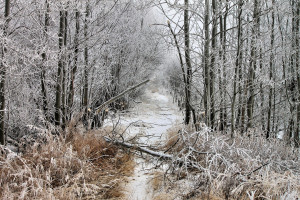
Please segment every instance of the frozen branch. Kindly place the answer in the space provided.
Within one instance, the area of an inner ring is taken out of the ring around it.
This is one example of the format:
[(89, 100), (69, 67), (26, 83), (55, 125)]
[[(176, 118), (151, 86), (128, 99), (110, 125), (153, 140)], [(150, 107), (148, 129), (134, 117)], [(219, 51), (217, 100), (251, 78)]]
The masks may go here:
[(103, 103), (103, 104), (96, 108), (96, 113), (102, 112), (101, 111), (102, 109), (111, 103), (115, 101), (123, 96), (129, 92), (145, 84), (151, 80), (148, 79), (144, 81), (124, 91), (118, 95), (114, 97)]
[(123, 142), (117, 140), (113, 140), (107, 137), (104, 137), (104, 138), (107, 142), (112, 143), (116, 145), (119, 145), (127, 148), (131, 148), (141, 152), (146, 153), (152, 156), (157, 157), (164, 160), (172, 160), (173, 158), (173, 156), (169, 154), (165, 154), (160, 152), (158, 152), (148, 149), (144, 147), (140, 147), (129, 143)]

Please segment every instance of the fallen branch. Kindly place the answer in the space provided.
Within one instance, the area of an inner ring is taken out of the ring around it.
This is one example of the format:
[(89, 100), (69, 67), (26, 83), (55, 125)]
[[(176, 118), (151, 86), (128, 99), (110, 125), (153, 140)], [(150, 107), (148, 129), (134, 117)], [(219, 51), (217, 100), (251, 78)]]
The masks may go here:
[(180, 138), (178, 138), (176, 142), (170, 147), (166, 150), (163, 152), (166, 153), (167, 152), (175, 146), (177, 146), (175, 145), (179, 142)]
[(151, 80), (148, 79), (124, 91), (118, 95), (114, 97), (103, 103), (103, 104), (96, 108), (96, 114), (100, 113), (102, 110), (104, 108), (111, 103), (115, 101), (123, 96), (129, 92), (145, 84)]
[(271, 163), (268, 163), (270, 162), (266, 163), (259, 167), (247, 174), (247, 176), (249, 176), (255, 172), (259, 170), (265, 166), (266, 166)]
[(165, 154), (160, 152), (153, 151), (146, 148), (137, 146), (129, 143), (117, 141), (118, 140), (113, 140), (107, 137), (104, 137), (104, 138), (107, 142), (112, 143), (116, 145), (119, 145), (127, 148), (131, 148), (141, 152), (146, 153), (155, 157), (157, 157), (163, 160), (172, 160), (173, 158), (173, 156), (169, 154)]

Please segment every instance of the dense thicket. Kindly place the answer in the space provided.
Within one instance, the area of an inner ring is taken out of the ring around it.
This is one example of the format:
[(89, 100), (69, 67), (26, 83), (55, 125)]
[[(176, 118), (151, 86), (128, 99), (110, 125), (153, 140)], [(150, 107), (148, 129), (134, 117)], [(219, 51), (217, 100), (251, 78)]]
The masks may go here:
[[(1, 44), (1, 93), (0, 100), (3, 105), (1, 109), (1, 136), (5, 133), (13, 137), (24, 135), (28, 129), (28, 125), (33, 125), (39, 127), (45, 127), (53, 125), (64, 128), (69, 120), (77, 113), (83, 113), (84, 122), (93, 117), (93, 126), (100, 126), (103, 119), (103, 113), (93, 116), (93, 109), (130, 86), (148, 77), (154, 67), (160, 62), (159, 51), (159, 40), (156, 35), (157, 27), (150, 26), (151, 19), (147, 14), (149, 10), (145, 1), (118, 0), (114, 1), (80, 0), (71, 0), (61, 1), (51, 0), (35, 1), (13, 0), (0, 2), (1, 22), (1, 32), (0, 36)], [(122, 99), (110, 106), (119, 109), (125, 106), (129, 98), (128, 94)]]
[[(194, 122), (197, 126), (200, 117), (197, 118), (197, 113), (206, 113), (204, 122), (212, 129), (229, 132), (234, 136), (236, 132), (244, 135), (252, 129), (262, 130), (266, 138), (282, 138), (299, 148), (300, 106), (300, 73), (299, 60), (300, 56), (299, 31), (299, 18), (300, 0), (272, 0), (262, 1), (256, 0), (250, 1), (242, 0), (226, 1), (204, 0), (202, 1), (185, 1), (185, 3), (178, 1), (157, 1), (158, 6), (163, 10), (171, 25), (164, 30), (170, 34), (169, 40), (176, 48), (175, 53), (181, 56), (186, 49), (186, 23), (189, 23), (190, 57), (192, 64), (192, 81), (190, 86), (184, 86), (190, 88), (192, 99), (187, 101), (195, 112)], [(178, 89), (180, 84), (174, 84), (175, 80), (172, 75), (171, 86), (177, 92), (184, 89)], [(183, 20), (187, 9), (189, 13), (189, 21)], [(184, 69), (189, 69), (189, 62), (183, 62)], [(177, 80), (184, 81), (179, 73)], [(186, 70), (181, 70), (186, 74)]]

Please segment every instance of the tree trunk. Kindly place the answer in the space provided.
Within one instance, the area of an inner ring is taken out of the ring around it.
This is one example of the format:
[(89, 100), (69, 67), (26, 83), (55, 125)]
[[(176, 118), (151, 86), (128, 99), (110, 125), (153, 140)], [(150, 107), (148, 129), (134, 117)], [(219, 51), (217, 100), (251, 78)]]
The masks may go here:
[(215, 111), (214, 92), (214, 81), (215, 77), (214, 73), (215, 65), (216, 53), (217, 49), (216, 47), (217, 43), (216, 39), (217, 29), (217, 19), (216, 14), (217, 16), (216, 5), (216, 1), (214, 0), (212, 0), (213, 19), (212, 28), (212, 34), (211, 45), (212, 49), (210, 67), (210, 71), (209, 69), (210, 77), (210, 106), (211, 104), (210, 113), (210, 124), (212, 129), (214, 130), (215, 128)]
[(299, 40), (300, 34), (299, 35), (300, 21), (300, 4), (299, 0), (295, 2), (295, 15), (296, 21), (295, 26), (295, 43), (296, 47), (295, 54), (295, 61), (296, 67), (295, 65), (296, 71), (298, 92), (297, 97), (298, 101), (297, 108), (297, 124), (296, 131), (294, 135), (294, 140), (296, 149), (297, 147), (298, 149), (300, 145), (299, 141), (300, 123), (300, 65), (299, 61), (300, 57), (300, 44)]
[(58, 33), (59, 39), (59, 58), (58, 65), (57, 78), (56, 93), (55, 112), (55, 125), (59, 126), (61, 123), (61, 112), (62, 112), (61, 108), (62, 98), (61, 99), (62, 91), (62, 86), (64, 62), (64, 55), (63, 57), (64, 51), (64, 41), (65, 21), (65, 11), (60, 11), (60, 18), (59, 35)]
[[(275, 33), (274, 35), (275, 21), (275, 0), (272, 0), (272, 8), (273, 6), (272, 13), (272, 17), (271, 34), (271, 52), (272, 50), (270, 57), (270, 66), (269, 77), (271, 81), (273, 80), (274, 56), (274, 50), (273, 52), (274, 47)], [(268, 108), (267, 119), (267, 129), (266, 136), (267, 140), (270, 136), (271, 132), (271, 123), (272, 105), (273, 89), (272, 85), (269, 90)], [(273, 115), (275, 114), (274, 112)], [(273, 125), (274, 127), (274, 124)]]
[[(188, 88), (186, 75), (187, 75), (185, 71), (184, 66), (183, 60), (179, 45), (176, 35), (172, 29), (169, 20), (168, 22), (168, 26), (173, 36), (177, 50), (180, 61), (180, 64), (182, 72), (184, 85), (185, 98), (187, 99), (191, 98), (189, 96), (190, 94)], [(195, 124), (197, 123), (195, 111), (189, 103), (191, 109), (193, 113), (193, 119)], [(189, 121), (187, 122), (188, 117), (186, 115), (185, 119), (185, 123), (189, 123)], [(196, 129), (197, 131), (197, 127), (196, 125)], [(185, 108), (188, 109), (190, 108)], [(187, 115), (187, 112), (186, 113)]]
[[(2, 59), (0, 69), (0, 100), (1, 104), (0, 117), (0, 144), (5, 145), (6, 143), (5, 123), (5, 106), (6, 108), (5, 101), (5, 93), (6, 73), (6, 67), (4, 61), (6, 50), (5, 44), (1, 44), (3, 45), (1, 49), (2, 49), (2, 56), (1, 54)], [(7, 30), (10, 19), (9, 20), (10, 10), (10, 0), (5, 0), (5, 9), (4, 13), (5, 21), (3, 28), (3, 37), (6, 37), (7, 35)]]
[(72, 114), (72, 110), (74, 99), (75, 89), (74, 85), (75, 79), (76, 74), (78, 65), (79, 47), (79, 41), (80, 23), (80, 14), (78, 10), (76, 10), (76, 27), (74, 39), (74, 65), (71, 71), (71, 78), (69, 88), (68, 107), (68, 114), (70, 119)]
[(206, 5), (205, 12), (204, 26), (205, 36), (204, 56), (204, 100), (205, 108), (206, 120), (206, 124), (209, 128), (210, 126), (210, 121), (211, 123), (210, 116), (210, 109), (211, 107), (210, 102), (211, 104), (210, 97), (210, 78), (209, 59), (209, 46), (210, 42), (209, 37), (209, 0), (205, 0), (205, 7)]
[(192, 73), (192, 69), (190, 57), (190, 48), (189, 29), (189, 15), (188, 11), (189, 5), (189, 1), (187, 0), (185, 0), (184, 19), (184, 27), (185, 45), (185, 57), (187, 70), (186, 81), (186, 103), (185, 108), (186, 106), (185, 120), (185, 124), (189, 124), (190, 120), (191, 112), (191, 89)]
[[(239, 0), (238, 11), (238, 38), (237, 51), (235, 65), (234, 76), (233, 91), (231, 109), (231, 137), (235, 136), (234, 135), (235, 125), (235, 104), (237, 92), (237, 80), (238, 76), (240, 77), (239, 80), (239, 93), (241, 94), (241, 72), (242, 52), (242, 13), (243, 9), (242, 8), (243, 4), (243, 0)], [(239, 104), (239, 112), (241, 112), (240, 109), (241, 108)], [(241, 95), (240, 96), (240, 104), (241, 104)], [(239, 114), (238, 117), (239, 119)]]
[[(220, 105), (220, 131), (224, 131), (226, 129), (227, 125), (227, 118), (226, 99), (226, 54), (227, 26), (226, 27), (227, 21), (227, 17), (229, 9), (228, 6), (228, 0), (226, 3), (226, 10), (224, 16), (220, 15), (220, 40), (222, 48), (220, 48), (220, 56), (222, 60), (222, 64), (221, 69), (219, 69), (220, 78), (219, 79), (219, 87), (221, 100)], [(220, 3), (220, 8), (222, 5), (222, 3)]]
[(67, 44), (67, 35), (68, 17), (68, 13), (69, 12), (65, 11), (65, 15), (64, 30), (64, 46), (65, 50), (63, 58), (64, 59), (64, 63), (62, 71), (63, 76), (62, 79), (62, 125), (61, 125), (63, 129), (65, 128), (66, 124), (66, 69), (68, 61), (67, 60), (68, 56), (65, 54), (67, 54), (66, 50)]
[[(264, 132), (266, 128), (265, 127), (265, 115), (264, 104), (265, 100), (264, 87), (262, 80), (260, 83), (260, 100), (261, 100), (260, 105), (260, 109), (261, 121), (262, 129)], [(260, 59), (260, 72), (263, 73), (262, 70), (263, 72), (263, 59), (262, 48), (260, 48), (260, 53), (259, 51)]]
[(85, 24), (84, 27), (84, 35), (86, 42), (84, 50), (84, 65), (85, 63), (84, 72), (84, 80), (83, 97), (83, 107), (85, 111), (84, 114), (84, 119), (86, 127), (88, 126), (87, 122), (88, 118), (88, 90), (89, 92), (88, 85), (88, 69), (89, 65), (88, 54), (88, 43), (87, 45), (88, 39), (88, 26), (89, 8), (89, 0), (86, 4)]
[(247, 85), (249, 87), (249, 91), (250, 95), (247, 102), (247, 115), (248, 119), (247, 124), (247, 129), (253, 127), (253, 121), (254, 101), (255, 96), (254, 92), (255, 88), (254, 87), (255, 76), (255, 72), (257, 65), (257, 34), (259, 34), (259, 15), (258, 11), (259, 7), (259, 2), (260, 1), (256, 0), (254, 1), (253, 20), (252, 36), (251, 43), (251, 55), (250, 62), (249, 77)]
[[(47, 56), (45, 52), (43, 52), (42, 55), (42, 67), (40, 76), (41, 80), (41, 84), (42, 100), (42, 105), (44, 114), (47, 121), (51, 120), (50, 119), (48, 111), (48, 98), (46, 85), (45, 81), (46, 77), (45, 76), (46, 72), (46, 68), (45, 64), (47, 60)], [(50, 8), (48, 0), (46, 0), (45, 3), (46, 9), (44, 25), (44, 36), (47, 43), (48, 41), (48, 35), (47, 35), (49, 23), (50, 18), (49, 14), (50, 10)]]

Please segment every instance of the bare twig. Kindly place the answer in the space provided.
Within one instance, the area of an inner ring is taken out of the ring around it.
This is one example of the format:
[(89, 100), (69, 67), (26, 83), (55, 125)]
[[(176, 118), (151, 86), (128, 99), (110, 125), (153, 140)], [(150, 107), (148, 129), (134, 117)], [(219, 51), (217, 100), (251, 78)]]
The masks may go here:
[(247, 176), (249, 176), (259, 170), (265, 166), (266, 166), (271, 163), (268, 163), (270, 162), (266, 163), (262, 165), (254, 170), (247, 174)]

